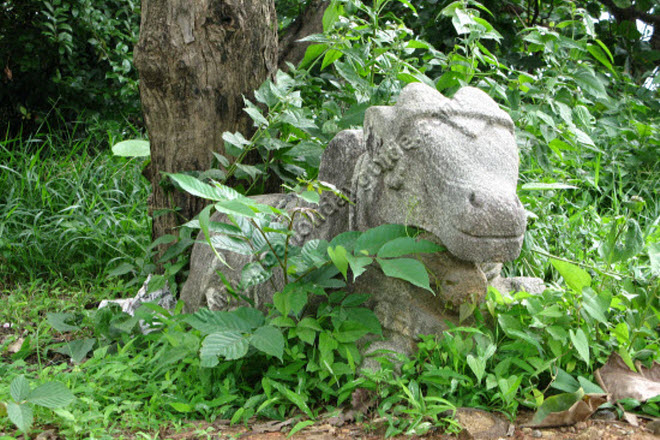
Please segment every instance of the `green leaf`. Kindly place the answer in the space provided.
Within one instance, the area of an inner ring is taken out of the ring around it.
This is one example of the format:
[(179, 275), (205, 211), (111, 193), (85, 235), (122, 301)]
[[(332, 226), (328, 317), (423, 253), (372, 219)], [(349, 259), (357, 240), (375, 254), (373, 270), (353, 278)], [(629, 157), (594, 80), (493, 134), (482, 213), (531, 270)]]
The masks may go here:
[(385, 275), (407, 281), (414, 285), (425, 289), (432, 293), (434, 292), (430, 287), (428, 274), (423, 264), (417, 260), (408, 258), (400, 258), (389, 260), (377, 259)]
[(325, 264), (328, 260), (326, 256), (328, 243), (324, 240), (313, 239), (306, 242), (302, 247), (301, 254), (303, 261), (308, 267), (315, 267), (319, 268)]
[(347, 279), (347, 272), (349, 264), (347, 257), (347, 252), (345, 248), (341, 246), (337, 246), (333, 248), (329, 246), (327, 249), (328, 254), (330, 257), (333, 263), (344, 277), (344, 279)]
[(227, 360), (233, 360), (243, 358), (247, 353), (249, 345), (247, 340), (240, 332), (234, 331), (223, 331), (208, 335), (204, 340), (200, 352), (200, 357), (204, 358), (222, 356)]
[(281, 292), (278, 292), (273, 295), (273, 303), (282, 316), (288, 316), (292, 314), (298, 317), (307, 303), (308, 297), (306, 286), (299, 284), (287, 284)]
[(468, 354), (466, 360), (468, 365), (477, 378), (478, 383), (481, 383), (483, 376), (484, 378), (486, 364), (484, 359), (474, 357), (472, 354)]
[[(368, 332), (379, 335), (382, 334), (382, 329), (378, 318), (374, 312), (370, 309), (362, 307), (353, 307), (344, 309), (347, 321), (352, 321), (360, 323)], [(350, 299), (353, 295), (346, 298)]]
[(304, 328), (311, 329), (317, 331), (321, 331), (323, 330), (317, 320), (311, 317), (304, 317), (297, 325), (298, 328)]
[(406, 227), (401, 225), (386, 224), (368, 230), (361, 235), (357, 240), (355, 244), (355, 253), (366, 251), (368, 255), (376, 255), (377, 253), (384, 244), (396, 238), (407, 236), (406, 231)]
[(599, 322), (605, 324), (609, 323), (606, 315), (609, 309), (611, 298), (602, 297), (594, 292), (590, 287), (585, 287), (583, 290), (583, 307), (587, 314)]
[(615, 252), (615, 261), (625, 261), (635, 256), (642, 251), (644, 244), (644, 235), (638, 223), (635, 219), (628, 219), (626, 223), (626, 231), (623, 238), (623, 242), (621, 246), (616, 245)]
[(214, 206), (217, 211), (227, 214), (240, 216), (243, 217), (255, 218), (257, 213), (250, 207), (251, 203), (245, 203), (246, 200), (238, 199), (232, 200), (224, 200), (217, 203)]
[(331, 364), (333, 356), (332, 352), (338, 348), (338, 343), (329, 333), (325, 332), (321, 332), (319, 335), (319, 349), (321, 356), (322, 360), (324, 359), (329, 361)]
[(10, 385), (10, 394), (14, 401), (18, 403), (22, 402), (27, 399), (30, 392), (30, 387), (28, 382), (24, 375), (20, 375), (13, 379)]
[(327, 7), (323, 15), (322, 20), (322, 26), (324, 33), (327, 33), (337, 21), (343, 13), (343, 6), (337, 0), (333, 0)]
[(552, 383), (552, 387), (556, 389), (570, 393), (574, 393), (580, 388), (580, 384), (576, 379), (561, 368), (557, 368), (556, 377)]
[(577, 266), (571, 263), (551, 258), (550, 261), (551, 263), (564, 279), (568, 286), (578, 293), (582, 291), (583, 288), (591, 285), (591, 277), (588, 272)]
[(242, 289), (247, 289), (247, 288), (261, 284), (269, 280), (272, 276), (272, 271), (264, 269), (264, 267), (258, 262), (250, 262), (243, 267), (241, 274), (241, 281), (240, 285)]
[(97, 340), (93, 338), (86, 338), (79, 340), (75, 340), (68, 342), (63, 346), (56, 350), (58, 352), (69, 356), (73, 362), (77, 364), (81, 363), (84, 358), (91, 352)]
[(249, 340), (250, 345), (251, 345), (262, 352), (282, 360), (285, 342), (283, 335), (278, 329), (270, 325), (266, 325), (257, 329)]
[(417, 241), (413, 238), (409, 237), (399, 237), (384, 244), (378, 252), (378, 258), (386, 258), (399, 257), (404, 255), (420, 253), (431, 253), (443, 251), (445, 248), (429, 241), (425, 240), (421, 240)]
[(522, 185), (520, 190), (529, 190), (527, 191), (535, 190), (539, 190), (543, 191), (547, 190), (568, 189), (578, 189), (578, 187), (571, 185), (556, 182), (552, 183), (531, 182)]
[(312, 420), (304, 420), (306, 421), (301, 421), (296, 424), (287, 435), (287, 439), (291, 437), (301, 430), (312, 425), (316, 422)]
[(576, 127), (572, 127), (571, 129), (577, 140), (579, 142), (586, 145), (593, 147), (595, 147), (595, 144), (593, 140), (588, 134), (581, 130)]
[(605, 394), (604, 390), (601, 387), (585, 378), (579, 375), (578, 380), (581, 387), (586, 394)]
[(335, 340), (341, 343), (350, 343), (356, 341), (369, 332), (367, 328), (359, 322), (351, 321), (343, 321), (339, 327), (333, 334)]
[(184, 174), (165, 174), (168, 176), (180, 186), (185, 191), (195, 196), (209, 200), (218, 201), (238, 199), (245, 199), (245, 197), (233, 189), (220, 184), (213, 186), (207, 184), (192, 176)]
[(592, 56), (611, 71), (615, 73), (614, 69), (610, 61), (606, 55), (600, 47), (596, 45), (589, 44), (587, 49)]
[(370, 294), (350, 294), (342, 301), (341, 305), (347, 308), (356, 307), (366, 302), (371, 296)]
[(300, 395), (294, 392), (283, 385), (273, 380), (269, 380), (270, 385), (282, 394), (286, 399), (290, 401), (294, 404), (309, 417), (313, 419), (314, 417), (313, 413), (310, 409), (306, 403), (304, 398)]
[(226, 168), (230, 166), (230, 163), (228, 158), (216, 152), (212, 152), (213, 155), (216, 159), (220, 165)]
[(614, 60), (613, 56), (611, 52), (605, 44), (599, 39), (595, 39), (594, 41), (598, 44), (607, 55), (609, 59), (610, 62), (614, 62)]
[(203, 334), (210, 334), (220, 331), (233, 330), (241, 332), (249, 332), (256, 326), (254, 321), (249, 321), (241, 316), (246, 312), (235, 311), (231, 312), (227, 311), (211, 311), (205, 308), (203, 308), (193, 314), (184, 317), (184, 321)]
[(584, 392), (581, 387), (579, 390), (574, 393), (564, 393), (546, 398), (537, 411), (531, 422), (532, 425), (539, 425), (549, 414), (565, 411), (569, 409), (584, 396)]
[(628, 324), (624, 322), (619, 322), (610, 332), (611, 335), (615, 336), (620, 346), (621, 345), (627, 345), (630, 340), (630, 334)]
[(118, 143), (112, 146), (112, 150), (113, 154), (117, 156), (128, 157), (143, 157), (150, 156), (150, 142), (143, 140), (127, 140)]
[(366, 271), (366, 269), (373, 261), (372, 257), (360, 256), (356, 257), (350, 254), (346, 254), (346, 258), (348, 261), (354, 278), (356, 278)]
[(222, 135), (222, 139), (234, 146), (240, 149), (243, 149), (243, 147), (249, 145), (250, 141), (244, 138), (244, 136), (239, 132), (232, 133), (228, 132), (224, 132)]
[(29, 406), (24, 404), (22, 405), (13, 402), (9, 402), (7, 405), (7, 414), (11, 422), (16, 425), (18, 429), (25, 433), (29, 431), (32, 425), (33, 421), (33, 411)]
[(263, 313), (257, 309), (252, 307), (240, 307), (230, 312), (234, 315), (239, 318), (249, 326), (249, 329), (253, 329), (262, 326), (265, 320)]
[(348, 252), (353, 253), (357, 253), (357, 251), (354, 251), (356, 244), (358, 240), (362, 235), (362, 233), (358, 231), (348, 231), (339, 234), (333, 238), (329, 244), (330, 247), (342, 246)]
[(47, 319), (50, 325), (56, 330), (60, 332), (68, 332), (80, 330), (80, 327), (76, 325), (72, 325), (66, 322), (74, 319), (74, 315), (71, 313), (47, 313)]
[(249, 101), (246, 100), (247, 107), (243, 109), (252, 119), (257, 127), (263, 127), (268, 125), (268, 121), (262, 114), (260, 109)]
[(407, 0), (398, 0), (399, 2), (403, 4), (407, 7), (411, 9), (411, 11), (415, 14), (417, 14), (417, 10), (416, 9), (412, 4), (412, 3)]
[(261, 169), (255, 166), (236, 163), (235, 165), (237, 169), (237, 170), (255, 180), (257, 176), (264, 173)]
[(328, 44), (313, 44), (308, 46), (305, 52), (305, 54), (300, 64), (300, 68), (304, 69), (310, 66), (317, 58), (323, 54), (328, 47)]
[(573, 330), (569, 330), (569, 335), (570, 339), (577, 351), (579, 356), (584, 360), (587, 365), (589, 365), (590, 354), (589, 351), (589, 344), (586, 335), (582, 329), (578, 329), (575, 333)]
[(190, 412), (194, 410), (193, 406), (189, 404), (181, 402), (168, 402), (168, 403), (172, 408), (178, 412), (186, 413)]
[(587, 68), (583, 68), (573, 72), (573, 77), (580, 88), (592, 95), (598, 98), (608, 98), (608, 96), (604, 86), (593, 71)]
[(254, 251), (250, 244), (246, 240), (241, 238), (237, 238), (225, 235), (215, 235), (210, 238), (211, 245), (216, 249), (229, 251), (249, 256), (253, 255)]
[(603, 259), (610, 264), (627, 260), (637, 255), (644, 248), (644, 237), (640, 227), (636, 220), (632, 219), (628, 219), (625, 225), (625, 232), (622, 233), (621, 227), (614, 220), (605, 240), (603, 240), (599, 249), (599, 253)]
[(656, 276), (660, 276), (660, 243), (652, 243), (648, 245), (648, 252), (650, 263), (651, 269), (651, 273)]
[(31, 391), (27, 399), (27, 402), (37, 405), (52, 409), (64, 407), (68, 405), (74, 400), (74, 396), (68, 388), (63, 383), (55, 381), (56, 382), (48, 382), (41, 385)]
[(321, 70), (323, 70), (328, 66), (332, 64), (343, 56), (343, 52), (333, 49), (329, 49), (324, 56), (322, 63)]
[(303, 192), (297, 195), (297, 196), (306, 201), (313, 204), (318, 204), (320, 201), (320, 196), (318, 192), (314, 191), (305, 191)]

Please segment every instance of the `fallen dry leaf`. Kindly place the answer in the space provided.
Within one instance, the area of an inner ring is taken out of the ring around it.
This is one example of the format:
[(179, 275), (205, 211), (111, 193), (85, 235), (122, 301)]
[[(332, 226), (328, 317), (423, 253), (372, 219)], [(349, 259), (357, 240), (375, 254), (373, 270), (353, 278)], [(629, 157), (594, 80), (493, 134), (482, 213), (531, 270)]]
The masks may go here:
[(630, 370), (618, 353), (612, 353), (604, 366), (594, 372), (598, 384), (616, 401), (626, 398), (632, 398), (642, 402), (660, 395), (660, 365), (656, 361), (649, 370), (638, 364), (638, 373)]
[(456, 409), (455, 417), (463, 429), (459, 438), (468, 439), (478, 439), (482, 440), (491, 439), (498, 439), (506, 436), (509, 429), (509, 424), (507, 420), (493, 413), (474, 408), (461, 407)]
[(35, 439), (36, 440), (57, 440), (58, 438), (57, 432), (53, 429), (49, 429), (39, 433)]
[(629, 423), (631, 426), (638, 427), (639, 425), (639, 421), (638, 417), (634, 414), (629, 412), (624, 411), (623, 413), (623, 417), (625, 421)]
[[(567, 410), (549, 412), (546, 414), (542, 412), (543, 405), (539, 410), (532, 421), (525, 426), (533, 428), (540, 428), (566, 426), (570, 426), (585, 421), (603, 404), (607, 402), (607, 395), (603, 394), (586, 394), (578, 398), (578, 394), (574, 393), (567, 393), (560, 395), (551, 397), (546, 400), (559, 397), (575, 395), (577, 399)], [(555, 405), (558, 407), (566, 407), (559, 402)]]
[(7, 349), (10, 353), (17, 353), (21, 348), (25, 340), (25, 338), (21, 337), (15, 341), (8, 346)]
[(284, 421), (277, 421), (277, 420), (258, 423), (254, 424), (253, 429), (252, 427), (253, 432), (258, 433), (274, 432), (278, 432), (282, 431), (286, 427), (291, 427), (295, 419), (291, 418)]

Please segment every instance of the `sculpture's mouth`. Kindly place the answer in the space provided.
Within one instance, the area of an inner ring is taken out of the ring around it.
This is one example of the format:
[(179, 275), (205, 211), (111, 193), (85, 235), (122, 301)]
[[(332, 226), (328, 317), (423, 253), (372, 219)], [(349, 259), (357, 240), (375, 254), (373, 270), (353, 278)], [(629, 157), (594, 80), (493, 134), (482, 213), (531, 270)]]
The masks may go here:
[(467, 232), (455, 227), (451, 227), (451, 233), (443, 233), (435, 228), (430, 228), (429, 235), (433, 237), (432, 241), (442, 245), (453, 255), (458, 258), (465, 261), (480, 262), (503, 262), (513, 260), (519, 256), (522, 245), (524, 234), (517, 231), (505, 231), (493, 233), (477, 234), (473, 232)]
[(517, 240), (523, 237), (524, 233), (498, 234), (489, 235), (487, 234), (475, 234), (468, 231), (461, 230), (460, 228), (456, 228), (456, 232), (477, 240)]

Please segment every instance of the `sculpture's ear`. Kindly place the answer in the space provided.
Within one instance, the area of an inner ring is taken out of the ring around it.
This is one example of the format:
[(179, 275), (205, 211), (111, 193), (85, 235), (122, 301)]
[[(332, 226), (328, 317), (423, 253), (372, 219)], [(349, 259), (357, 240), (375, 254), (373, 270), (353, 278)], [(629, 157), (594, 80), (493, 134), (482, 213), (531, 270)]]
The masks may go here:
[(408, 108), (422, 110), (427, 109), (427, 110), (440, 108), (447, 104), (449, 100), (434, 88), (422, 83), (410, 83), (404, 88), (398, 98), (396, 105), (398, 107)]
[(380, 149), (383, 144), (396, 136), (396, 128), (394, 121), (395, 111), (393, 107), (375, 106), (367, 109), (365, 113), (364, 128), (364, 133), (367, 152), (373, 156)]
[(325, 181), (333, 184), (342, 190), (346, 187), (350, 187), (350, 180), (353, 173), (353, 167), (357, 158), (361, 156), (365, 151), (362, 130), (343, 130), (336, 135), (324, 151), (322, 157), (318, 176), (319, 180)]

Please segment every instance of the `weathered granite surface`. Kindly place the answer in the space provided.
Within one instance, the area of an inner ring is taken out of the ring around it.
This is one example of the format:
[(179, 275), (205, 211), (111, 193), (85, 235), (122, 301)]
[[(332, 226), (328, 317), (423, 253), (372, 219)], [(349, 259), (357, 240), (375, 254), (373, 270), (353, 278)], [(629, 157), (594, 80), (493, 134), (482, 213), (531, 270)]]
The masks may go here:
[[(499, 276), (501, 265), (495, 263), (513, 260), (519, 255), (526, 226), (525, 212), (515, 192), (518, 175), (518, 155), (512, 120), (486, 93), (471, 87), (461, 88), (451, 100), (424, 84), (414, 83), (405, 87), (395, 106), (378, 106), (367, 109), (363, 130), (341, 131), (328, 146), (322, 157), (319, 180), (331, 183), (344, 192), (355, 204), (349, 204), (329, 192), (322, 194), (319, 210), (325, 217), (314, 223), (303, 218), (295, 223), (296, 241), (300, 243), (313, 238), (329, 240), (340, 233), (350, 230), (365, 230), (386, 223), (413, 225), (427, 231), (426, 238), (445, 245), (449, 252), (423, 256), (422, 260), (429, 270), (435, 295), (400, 280), (385, 277), (379, 269), (371, 267), (348, 289), (373, 294), (370, 304), (383, 324), (386, 342), (373, 345), (409, 353), (416, 335), (441, 332), (446, 327), (445, 320), (456, 321), (458, 308), (465, 302), (475, 303), (483, 300), (489, 280), (501, 288), (528, 287), (532, 290), (543, 290), (542, 282), (502, 280)], [(215, 310), (235, 307), (224, 294), (224, 286), (216, 272), (221, 271), (231, 280), (240, 276), (240, 269), (248, 260), (238, 255), (224, 255), (236, 271), (232, 273), (216, 259), (208, 246), (200, 243), (193, 248), (190, 275), (180, 294), (189, 312), (205, 305)], [(258, 196), (259, 202), (290, 209), (302, 203), (299, 199), (281, 194)], [(246, 292), (259, 306), (271, 301), (273, 288), (263, 285)], [(280, 273), (275, 280), (276, 287), (283, 285)], [(216, 213), (214, 220), (223, 221), (224, 215)]]

